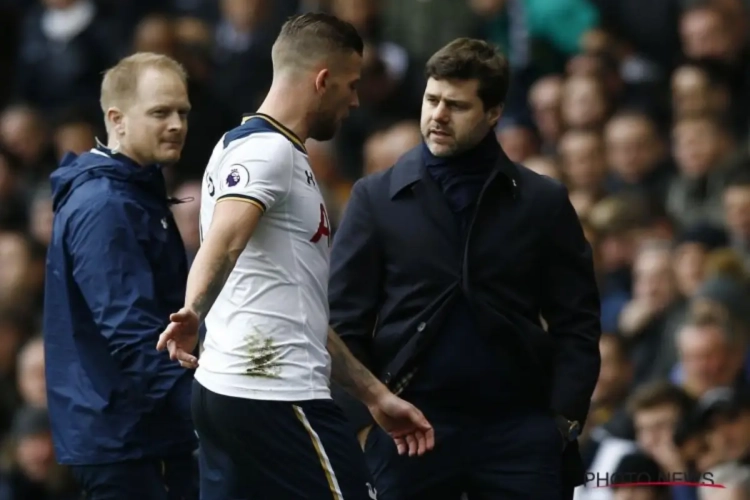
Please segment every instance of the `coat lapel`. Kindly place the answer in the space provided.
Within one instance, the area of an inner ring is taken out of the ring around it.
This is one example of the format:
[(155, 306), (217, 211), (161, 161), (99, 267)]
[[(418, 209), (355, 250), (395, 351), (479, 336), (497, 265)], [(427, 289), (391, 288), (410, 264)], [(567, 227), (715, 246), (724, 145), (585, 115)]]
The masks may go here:
[(453, 249), (460, 243), (460, 233), (459, 216), (451, 211), (446, 199), (436, 182), (423, 172), (421, 181), (414, 184), (412, 188), (415, 198), (421, 206), (426, 218), (446, 239)]

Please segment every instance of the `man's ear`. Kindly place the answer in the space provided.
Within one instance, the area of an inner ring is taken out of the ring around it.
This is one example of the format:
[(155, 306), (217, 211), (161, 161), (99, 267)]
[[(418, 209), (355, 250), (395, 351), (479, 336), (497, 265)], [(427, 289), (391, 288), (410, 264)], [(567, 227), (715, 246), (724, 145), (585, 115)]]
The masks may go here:
[(315, 81), (316, 91), (321, 94), (326, 89), (328, 81), (329, 75), (330, 75), (329, 70), (324, 68), (325, 69), (320, 70), (317, 75)]
[(122, 132), (123, 123), (124, 115), (120, 109), (116, 107), (111, 107), (107, 109), (106, 116), (107, 121), (110, 125), (113, 130), (118, 132)]
[(502, 114), (503, 108), (503, 104), (490, 108), (486, 111), (487, 120), (493, 128), (498, 122)]

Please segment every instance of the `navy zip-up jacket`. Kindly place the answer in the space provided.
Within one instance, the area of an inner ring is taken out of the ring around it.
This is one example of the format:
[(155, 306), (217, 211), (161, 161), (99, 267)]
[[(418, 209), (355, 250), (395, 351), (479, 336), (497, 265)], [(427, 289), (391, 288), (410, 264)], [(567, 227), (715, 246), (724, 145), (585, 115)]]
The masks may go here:
[(170, 211), (163, 175), (158, 165), (142, 167), (123, 156), (100, 147), (80, 156), (68, 155), (51, 177), (54, 201), (53, 233), (46, 264), (44, 323), (47, 393), (56, 456), (60, 463), (72, 465), (104, 464), (144, 458), (157, 458), (193, 450), (198, 446), (190, 414), (190, 391), (192, 374), (155, 347), (159, 333), (167, 326), (169, 314), (183, 306), (188, 269), (185, 248)]

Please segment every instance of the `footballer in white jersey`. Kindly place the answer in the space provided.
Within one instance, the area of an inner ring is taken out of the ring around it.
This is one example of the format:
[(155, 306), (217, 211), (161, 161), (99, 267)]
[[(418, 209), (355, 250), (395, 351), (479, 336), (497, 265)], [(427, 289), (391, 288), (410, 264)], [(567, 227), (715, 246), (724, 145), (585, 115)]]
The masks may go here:
[(263, 211), (262, 217), (205, 320), (207, 332), (200, 364), (195, 377), (206, 389), (228, 396), (255, 399), (292, 401), (329, 398), (330, 357), (326, 349), (328, 322), (327, 286), (329, 269), (330, 227), (325, 205), (309, 163), (305, 147), (292, 133), (267, 115), (245, 116), (242, 126), (225, 135), (215, 149), (203, 178), (200, 218), (201, 235), (209, 229), (216, 203), (229, 198), (255, 204)]
[[(197, 368), (192, 396), (192, 415), (200, 441), (201, 497), (210, 500), (233, 498), (290, 499), (378, 500), (376, 489), (354, 431), (340, 407), (331, 399), (329, 385), (331, 379), (367, 406), (374, 421), (392, 436), (400, 453), (423, 454), (434, 446), (433, 428), (417, 408), (395, 395), (354, 357), (330, 326), (327, 293), (331, 231), (324, 203), (304, 149), (304, 139), (330, 140), (351, 108), (358, 106), (356, 86), (361, 74), (364, 43), (352, 25), (324, 13), (307, 13), (286, 21), (273, 47), (274, 80), (260, 111), (226, 134), (217, 145), (204, 175), (200, 217), (201, 245), (189, 272), (184, 308), (172, 314), (156, 345), (185, 368)], [(195, 355), (200, 321), (205, 320), (207, 333), (200, 359)]]

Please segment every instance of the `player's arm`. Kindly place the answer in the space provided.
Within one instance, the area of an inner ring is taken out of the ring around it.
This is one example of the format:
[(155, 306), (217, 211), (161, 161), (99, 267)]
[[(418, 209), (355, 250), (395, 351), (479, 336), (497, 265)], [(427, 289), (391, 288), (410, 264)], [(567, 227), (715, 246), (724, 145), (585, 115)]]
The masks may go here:
[(233, 198), (225, 198), (217, 202), (209, 229), (190, 269), (187, 284), (185, 306), (195, 312), (201, 321), (203, 320), (221, 292), (242, 251), (246, 246), (256, 227), (263, 213), (260, 207), (250, 202)]
[(334, 331), (330, 327), (328, 333), (327, 348), (332, 360), (332, 380), (367, 406), (375, 421), (381, 427), (394, 439), (399, 454), (422, 455), (434, 447), (434, 432), (431, 425), (417, 408), (395, 395), (364, 366), (356, 359)]
[(195, 312), (200, 320), (204, 319), (221, 292), (240, 255), (250, 239), (262, 215), (287, 194), (291, 186), (293, 167), (292, 147), (284, 138), (277, 135), (253, 137), (224, 161), (212, 181), (216, 189), (216, 202), (210, 226), (204, 235), (204, 239), (193, 263), (188, 277), (185, 307)]
[(332, 365), (331, 379), (343, 389), (369, 407), (376, 405), (381, 398), (390, 393), (389, 389), (362, 364), (350, 351), (333, 329), (329, 328), (328, 332), (327, 349), (331, 357)]

